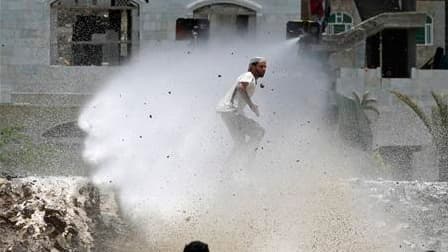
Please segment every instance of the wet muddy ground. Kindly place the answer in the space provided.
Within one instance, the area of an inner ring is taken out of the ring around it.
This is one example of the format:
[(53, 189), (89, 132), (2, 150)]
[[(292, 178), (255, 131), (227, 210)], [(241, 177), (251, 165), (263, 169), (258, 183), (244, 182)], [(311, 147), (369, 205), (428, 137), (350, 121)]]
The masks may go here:
[[(448, 183), (430, 182), (373, 181), (353, 179), (351, 180), (330, 180), (307, 192), (314, 194), (312, 202), (305, 203), (306, 207), (312, 207), (313, 211), (290, 213), (283, 213), (282, 209), (292, 209), (279, 205), (274, 209), (260, 209), (260, 212), (270, 211), (278, 215), (289, 216), (291, 222), (287, 225), (278, 223), (272, 234), (270, 243), (257, 242), (258, 245), (251, 244), (252, 251), (275, 251), (275, 241), (282, 245), (282, 251), (357, 251), (361, 248), (365, 251), (448, 251)], [(169, 247), (168, 243), (154, 241), (163, 234), (166, 240), (183, 239), (174, 233), (170, 237), (168, 225), (165, 230), (154, 230), (146, 234), (124, 221), (112, 189), (95, 187), (86, 178), (76, 177), (30, 177), (7, 180), (0, 178), (0, 251), (181, 251), (180, 245)], [(226, 226), (220, 239), (206, 241), (214, 251), (221, 251), (232, 236)], [(308, 227), (294, 234), (298, 238), (291, 244), (292, 237), (282, 237), (282, 227), (293, 231), (298, 224)], [(232, 243), (235, 246), (245, 246), (245, 241)], [(304, 201), (291, 201), (284, 204), (300, 204)], [(254, 239), (253, 235), (238, 237), (242, 239)], [(195, 225), (204, 225), (205, 220), (198, 220)], [(172, 244), (184, 244), (189, 241), (177, 241)], [(253, 229), (263, 227), (254, 223)], [(290, 193), (290, 197), (298, 197), (295, 193)], [(185, 221), (195, 222), (193, 217)], [(246, 225), (243, 221), (238, 225)]]

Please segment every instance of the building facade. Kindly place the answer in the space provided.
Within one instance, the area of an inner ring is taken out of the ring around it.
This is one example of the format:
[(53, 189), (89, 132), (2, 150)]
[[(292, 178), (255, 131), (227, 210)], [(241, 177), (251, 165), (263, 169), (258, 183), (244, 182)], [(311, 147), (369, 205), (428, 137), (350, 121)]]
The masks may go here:
[[(427, 17), (425, 26), (417, 29), (414, 34), (417, 43), (416, 54), (416, 62), (415, 67), (420, 68), (434, 56), (435, 52), (438, 47), (445, 48), (445, 32), (446, 28), (445, 5), (445, 0), (417, 0), (415, 11), (426, 13)], [(331, 14), (328, 25), (327, 33), (333, 34), (346, 31), (383, 10), (381, 9), (376, 10), (367, 4), (368, 1), (352, 0), (331, 0)], [(370, 44), (361, 43), (350, 50), (338, 52), (331, 56), (333, 61), (339, 67), (359, 67), (376, 68), (370, 66), (368, 51)], [(384, 1), (382, 2), (371, 2), (372, 5), (383, 6), (386, 8), (389, 2), (390, 4), (389, 9), (394, 9), (393, 1)], [(397, 4), (397, 11), (400, 7), (400, 1), (395, 1)]]
[[(1, 0), (0, 7), (0, 126), (24, 125), (36, 141), (52, 142), (66, 149), (67, 157), (55, 163), (55, 167), (69, 167), (76, 170), (80, 165), (80, 152), (82, 148), (82, 135), (76, 125), (80, 108), (99, 87), (105, 78), (119, 70), (120, 66), (147, 44), (157, 41), (170, 41), (198, 39), (224, 39), (222, 35), (228, 32), (244, 39), (262, 37), (285, 38), (286, 21), (300, 19), (300, 0), (165, 0), (161, 1), (145, 0)], [(343, 69), (335, 81), (337, 93), (350, 95), (352, 91), (374, 90), (380, 100), (390, 105), (391, 98), (385, 89), (394, 87), (422, 99), (428, 99), (429, 95), (425, 90), (424, 85), (442, 90), (447, 71), (439, 71), (434, 76), (430, 70), (414, 71), (410, 77), (392, 80), (382, 77), (375, 66), (369, 70), (369, 52), (371, 45), (367, 40), (348, 50), (343, 50), (332, 54), (329, 61), (336, 69)], [(426, 25), (415, 31), (416, 51), (416, 69), (425, 64), (434, 54), (437, 47), (444, 47), (446, 24), (445, 1), (435, 0), (418, 0), (415, 10), (427, 13)], [(349, 30), (368, 18), (363, 10), (375, 2), (364, 0), (331, 0), (331, 11), (326, 33), (333, 34)], [(420, 140), (387, 142), (393, 137), (379, 129), (382, 135), (373, 140), (378, 145), (407, 145), (428, 143), (427, 136)], [(403, 108), (397, 112), (390, 110), (393, 105), (380, 107), (386, 117), (375, 127), (380, 128), (384, 125), (393, 125), (392, 121)], [(383, 0), (378, 6), (385, 6), (389, 3), (405, 3), (406, 1)]]
[[(372, 134), (372, 149), (383, 154), (383, 160), (386, 164), (394, 167), (402, 172), (391, 176), (395, 179), (416, 180), (414, 179), (433, 180), (439, 180), (437, 163), (431, 137), (423, 123), (410, 109), (390, 93), (391, 89), (410, 96), (428, 113), (435, 104), (430, 92), (433, 91), (439, 94), (446, 94), (448, 87), (446, 80), (448, 76), (448, 70), (419, 69), (434, 57), (437, 48), (445, 48), (446, 28), (445, 1), (422, 1), (416, 1), (415, 11), (426, 13), (426, 19), (424, 27), (418, 28), (406, 35), (415, 37), (415, 63), (407, 77), (388, 76), (384, 68), (385, 61), (392, 57), (394, 65), (400, 65), (401, 59), (392, 53), (383, 56), (380, 54), (386, 54), (386, 48), (380, 43), (384, 41), (385, 35), (392, 37), (389, 31), (369, 38), (351, 49), (334, 53), (330, 57), (332, 65), (337, 69), (336, 86), (336, 93), (349, 99), (353, 97), (353, 92), (360, 94), (367, 92), (377, 100), (377, 108), (380, 114), (371, 121)], [(378, 6), (385, 6), (394, 1), (385, 1), (383, 3), (354, 0), (332, 0), (332, 16), (329, 21), (329, 28), (326, 32), (333, 33), (346, 31), (376, 14), (374, 9)], [(391, 44), (406, 47), (406, 42), (396, 42)]]
[(0, 128), (11, 126), (24, 126), (35, 142), (50, 143), (56, 146), (65, 156), (53, 162), (54, 170), (64, 170), (63, 174), (85, 174), (87, 170), (81, 160), (82, 142), (83, 137), (76, 124), (81, 107), (102, 84), (103, 80), (120, 69), (120, 65), (124, 63), (144, 46), (154, 42), (169, 41), (182, 43), (195, 38), (212, 40), (225, 38), (224, 33), (229, 32), (245, 39), (255, 39), (260, 36), (278, 38), (284, 38), (286, 21), (299, 18), (300, 4), (298, 0), (165, 0), (161, 1), (143, 0), (1, 0), (0, 8)]
[(128, 59), (133, 54), (137, 52), (139, 47), (153, 41), (175, 40), (180, 37), (179, 19), (209, 19), (209, 39), (218, 38), (225, 29), (231, 32), (237, 31), (240, 36), (255, 37), (268, 34), (271, 36), (284, 36), (286, 21), (299, 17), (299, 0), (173, 0), (158, 1), (138, 0), (46, 0), (40, 1), (2, 0), (0, 10), (1, 70), (0, 103), (23, 103), (60, 105), (65, 103), (81, 105), (84, 96), (93, 92), (102, 78)]

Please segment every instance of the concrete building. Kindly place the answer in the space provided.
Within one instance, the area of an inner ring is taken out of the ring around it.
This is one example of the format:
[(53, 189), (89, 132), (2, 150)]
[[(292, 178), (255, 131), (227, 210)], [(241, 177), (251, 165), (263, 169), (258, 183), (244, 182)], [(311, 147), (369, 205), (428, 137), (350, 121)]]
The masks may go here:
[[(126, 61), (129, 56), (137, 51), (140, 45), (153, 41), (174, 40), (179, 32), (176, 21), (182, 18), (209, 18), (210, 40), (216, 37), (225, 30), (238, 30), (241, 36), (255, 37), (259, 35), (284, 36), (286, 20), (295, 19), (299, 16), (299, 1), (293, 0), (282, 1), (268, 0), (199, 0), (139, 1), (121, 0), (58, 0), (30, 1), (2, 0), (0, 10), (1, 69), (0, 103), (16, 103), (25, 102), (33, 104), (45, 103), (54, 105), (68, 101), (65, 97), (70, 94), (70, 103), (81, 104), (77, 99), (94, 91), (96, 83), (105, 75), (114, 70), (114, 66)], [(45, 94), (48, 102), (42, 100)]]
[[(361, 94), (367, 91), (378, 100), (379, 117), (372, 121), (371, 125), (373, 132), (373, 149), (381, 153), (388, 166), (393, 166), (402, 172), (390, 175), (397, 179), (418, 179), (437, 180), (439, 175), (434, 151), (431, 146), (431, 138), (425, 126), (410, 109), (390, 93), (392, 89), (408, 95), (424, 107), (425, 111), (430, 112), (434, 102), (431, 96), (431, 91), (441, 94), (448, 92), (448, 70), (419, 69), (434, 57), (435, 52), (438, 47), (445, 48), (446, 28), (445, 1), (416, 1), (415, 10), (426, 14), (424, 27), (412, 28), (413, 24), (405, 28), (407, 21), (403, 22), (404, 27), (397, 29), (398, 23), (391, 22), (392, 16), (388, 22), (392, 27), (382, 27), (383, 31), (373, 34), (368, 34), (367, 30), (360, 26), (361, 42), (350, 48), (337, 51), (330, 55), (330, 62), (336, 73), (335, 91), (339, 95), (352, 99), (354, 92)], [(332, 0), (332, 12), (327, 33), (334, 34), (338, 32), (349, 31), (353, 33), (353, 29), (367, 22), (368, 18), (373, 18), (373, 24), (382, 25), (380, 17), (376, 20), (372, 16), (384, 11), (376, 7), (387, 8), (401, 8), (406, 1), (401, 1), (394, 7), (393, 1), (387, 1), (382, 5), (375, 2), (376, 6), (369, 6), (369, 1), (354, 1)], [(406, 66), (410, 69), (406, 75), (406, 67), (402, 69), (388, 69), (389, 62), (393, 66)], [(403, 34), (405, 39), (400, 41), (400, 33), (408, 29), (407, 35)], [(417, 45), (414, 48), (410, 46), (411, 42)], [(393, 46), (387, 47), (387, 41)], [(393, 3), (389, 7), (385, 3)], [(389, 36), (390, 41), (386, 40), (386, 36)], [(364, 25), (367, 29), (372, 26)], [(332, 36), (338, 38), (343, 36)]]
[[(426, 25), (415, 30), (415, 38), (417, 46), (415, 67), (420, 68), (434, 56), (437, 47), (445, 48), (445, 33), (446, 27), (445, 4), (445, 0), (416, 0), (415, 11), (427, 14), (425, 24)], [(359, 0), (331, 0), (331, 9), (332, 11), (328, 26), (327, 33), (332, 34), (349, 30), (363, 21), (376, 15), (383, 12), (399, 11), (401, 1), (395, 1), (397, 3), (395, 8), (394, 1), (383, 1), (385, 3), (363, 1)], [(332, 55), (334, 64), (338, 67), (360, 67), (377, 68), (379, 63), (370, 59), (373, 53), (370, 52), (372, 47), (378, 47), (378, 37), (372, 36), (366, 41), (357, 45), (349, 50), (345, 50)]]
[[(36, 141), (51, 142), (67, 149), (68, 156), (55, 165), (75, 170), (79, 168), (82, 135), (76, 125), (79, 109), (95, 91), (105, 77), (113, 73), (145, 44), (157, 41), (172, 41), (197, 38), (204, 39), (222, 39), (222, 33), (230, 32), (245, 39), (270, 36), (274, 38), (284, 38), (286, 21), (300, 19), (300, 0), (165, 0), (161, 1), (141, 0), (1, 0), (0, 6), (0, 126), (25, 125)], [(335, 52), (329, 58), (337, 73), (336, 90), (342, 94), (354, 89), (361, 91), (375, 89), (381, 101), (392, 99), (382, 91), (389, 87), (385, 83), (418, 97), (428, 97), (427, 86), (446, 88), (446, 71), (416, 70), (431, 58), (437, 47), (444, 47), (446, 26), (445, 1), (429, 0), (418, 0), (414, 9), (427, 13), (426, 25), (413, 32), (417, 43), (414, 70), (410, 71), (408, 78), (386, 78), (378, 72), (381, 57), (371, 57), (375, 41), (364, 40), (353, 47)], [(367, 19), (384, 11), (377, 6), (402, 7), (407, 1), (384, 0), (380, 3), (364, 0), (331, 0), (332, 8), (327, 33), (334, 34), (351, 29)], [(393, 139), (386, 135), (376, 137), (377, 146), (394, 144), (405, 145), (409, 143), (380, 141)], [(395, 114), (386, 117), (393, 120)], [(383, 110), (391, 109), (386, 106)]]
[(166, 0), (160, 1), (138, 0), (1, 0), (0, 8), (0, 128), (13, 125), (25, 126), (36, 142), (51, 143), (56, 145), (66, 153), (65, 157), (55, 163), (54, 167), (64, 167), (72, 173), (86, 173), (81, 167), (80, 154), (82, 147), (82, 137), (76, 123), (80, 108), (99, 86), (104, 78), (114, 72), (144, 45), (156, 41), (171, 41), (195, 38), (192, 29), (197, 29), (199, 33), (206, 31), (206, 40), (223, 39), (222, 33), (230, 32), (247, 39), (265, 36), (284, 38), (286, 21), (299, 18), (300, 3), (296, 0)]

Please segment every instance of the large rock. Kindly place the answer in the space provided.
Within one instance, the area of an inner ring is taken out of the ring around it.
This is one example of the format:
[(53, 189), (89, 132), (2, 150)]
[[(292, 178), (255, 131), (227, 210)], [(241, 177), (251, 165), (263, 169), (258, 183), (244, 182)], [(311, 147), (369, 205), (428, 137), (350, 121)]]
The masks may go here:
[[(105, 248), (98, 241), (113, 239), (114, 230), (104, 231), (99, 231), (104, 225), (100, 201), (100, 190), (91, 184), (88, 179), (80, 177), (47, 177), (43, 178), (33, 177), (9, 179), (0, 178), (0, 234), (0, 251), (93, 251), (100, 247)], [(116, 214), (113, 221), (118, 224), (123, 223)], [(107, 237), (98, 238), (97, 233)], [(119, 211), (116, 209), (108, 210), (111, 211)]]

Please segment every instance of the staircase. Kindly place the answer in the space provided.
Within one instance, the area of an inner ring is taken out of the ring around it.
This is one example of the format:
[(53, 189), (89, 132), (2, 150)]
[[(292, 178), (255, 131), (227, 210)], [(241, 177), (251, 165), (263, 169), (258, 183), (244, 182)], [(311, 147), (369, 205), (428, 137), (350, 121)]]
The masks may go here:
[(370, 18), (358, 24), (351, 29), (345, 32), (331, 35), (327, 34), (323, 34), (320, 44), (316, 46), (312, 49), (328, 51), (338, 51), (352, 48), (361, 42), (365, 41), (368, 37), (376, 34), (385, 29), (405, 29), (423, 27), (425, 23), (426, 14), (418, 12), (393, 12), (391, 13), (383, 13)]

